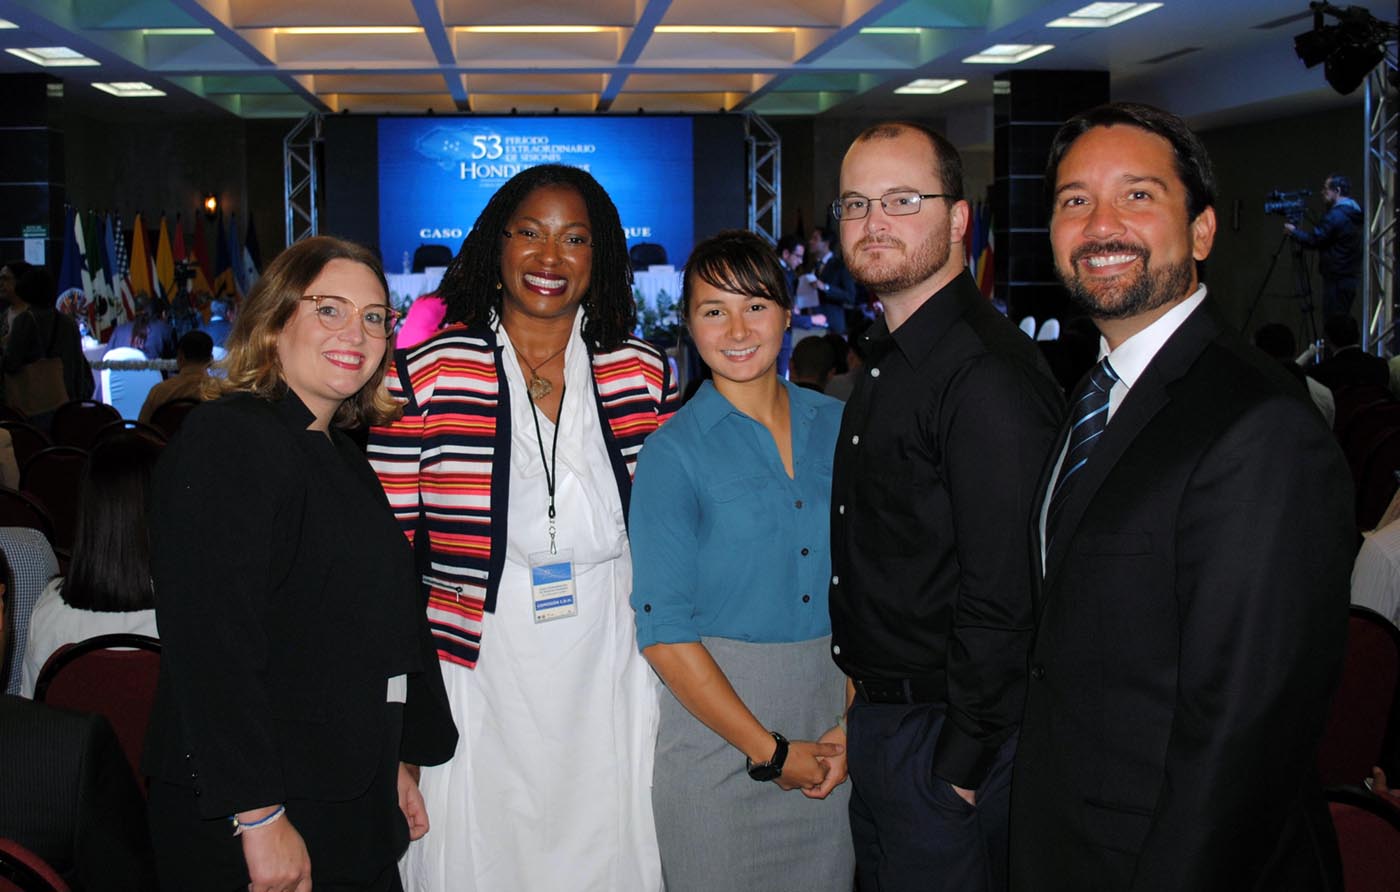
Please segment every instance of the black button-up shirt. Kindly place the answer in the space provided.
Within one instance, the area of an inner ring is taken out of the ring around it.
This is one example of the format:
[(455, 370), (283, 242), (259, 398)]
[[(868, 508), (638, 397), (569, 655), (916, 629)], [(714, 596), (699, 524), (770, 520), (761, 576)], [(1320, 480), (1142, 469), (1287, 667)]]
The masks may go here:
[(1038, 477), (1053, 445), (1063, 409), (1062, 395), (1034, 343), (991, 307), (966, 272), (930, 298), (892, 334), (881, 319), (866, 335), (867, 362), (845, 411), (835, 457), (832, 506), (832, 578), (830, 592), (834, 660), (855, 679), (915, 679), (926, 689), (946, 689), (947, 722), (936, 747), (934, 773), (960, 787), (977, 788), (1000, 744), (1013, 732), (1021, 712), (1032, 623), (1032, 522)]

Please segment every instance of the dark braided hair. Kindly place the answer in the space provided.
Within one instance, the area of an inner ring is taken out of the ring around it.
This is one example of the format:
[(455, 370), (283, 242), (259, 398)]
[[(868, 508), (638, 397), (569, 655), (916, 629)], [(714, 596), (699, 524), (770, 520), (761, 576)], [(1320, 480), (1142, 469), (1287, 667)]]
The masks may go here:
[(445, 273), (437, 293), (447, 306), (445, 322), (486, 325), (493, 311), (499, 317), (502, 308), (501, 275), (501, 241), (511, 218), (529, 194), (541, 187), (560, 186), (576, 190), (587, 207), (593, 243), (590, 283), (583, 300), (583, 338), (592, 348), (604, 351), (616, 349), (636, 326), (636, 310), (632, 287), (632, 272), (622, 225), (616, 207), (606, 192), (589, 173), (576, 167), (550, 164), (528, 168), (515, 175), (493, 195)]

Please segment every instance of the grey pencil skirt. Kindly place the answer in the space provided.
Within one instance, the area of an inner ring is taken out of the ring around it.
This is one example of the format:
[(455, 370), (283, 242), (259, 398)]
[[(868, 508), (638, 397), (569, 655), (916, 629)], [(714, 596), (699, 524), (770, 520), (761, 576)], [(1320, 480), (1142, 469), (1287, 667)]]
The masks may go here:
[[(784, 791), (775, 784), (755, 782), (746, 775), (744, 756), (693, 717), (668, 690), (663, 688), (653, 788), (653, 800), (666, 892), (719, 892), (723, 890), (763, 890), (767, 892), (852, 892), (854, 857), (848, 819), (849, 782), (842, 783), (824, 800), (808, 799), (799, 791)], [(830, 657), (830, 636), (794, 643), (752, 643), (720, 638), (702, 640), (743, 701), (764, 726), (792, 740), (814, 740), (831, 728), (844, 707), (845, 679)]]

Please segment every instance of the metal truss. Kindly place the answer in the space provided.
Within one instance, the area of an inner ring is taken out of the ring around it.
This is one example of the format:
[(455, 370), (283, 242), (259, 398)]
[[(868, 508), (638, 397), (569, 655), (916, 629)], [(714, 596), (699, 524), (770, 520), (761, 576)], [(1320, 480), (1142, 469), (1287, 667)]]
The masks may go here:
[(781, 234), (781, 138), (761, 117), (751, 112), (745, 114), (745, 133), (748, 174), (748, 229), (764, 238), (775, 246)]
[(1391, 43), (1386, 46), (1386, 59), (1369, 74), (1365, 85), (1366, 149), (1363, 188), (1363, 205), (1368, 215), (1363, 258), (1362, 307), (1367, 324), (1363, 333), (1363, 348), (1385, 356), (1387, 344), (1399, 344), (1393, 329), (1396, 322), (1396, 217), (1397, 139), (1400, 135), (1400, 99), (1397, 95), (1397, 45)]
[(283, 142), (285, 230), (287, 247), (305, 238), (319, 233), (319, 210), (322, 198), (322, 188), (320, 179), (323, 144), (322, 128), (323, 115), (313, 111), (305, 117), (288, 133)]

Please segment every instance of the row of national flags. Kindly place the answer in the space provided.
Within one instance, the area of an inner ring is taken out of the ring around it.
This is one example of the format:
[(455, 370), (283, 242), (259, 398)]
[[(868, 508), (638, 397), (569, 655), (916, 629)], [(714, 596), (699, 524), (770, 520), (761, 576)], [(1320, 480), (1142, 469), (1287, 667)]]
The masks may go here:
[(972, 209), (972, 217), (969, 223), (969, 246), (967, 254), (967, 260), (969, 271), (973, 276), (982, 295), (989, 299), (993, 296), (994, 276), (994, 245), (991, 207), (979, 201)]
[(139, 212), (133, 221), (131, 245), (126, 244), (120, 215), (79, 212), (70, 207), (65, 209), (64, 249), (59, 270), (57, 308), (86, 321), (89, 333), (105, 342), (114, 328), (134, 316), (136, 298), (141, 294), (169, 302), (177, 296), (176, 265), (186, 261), (195, 273), (187, 289), (192, 309), (207, 320), (209, 300), (220, 296), (238, 303), (257, 280), (261, 263), (256, 234), (250, 217), (244, 239), (239, 240), (237, 215), (232, 215), (226, 228), (222, 212), (218, 218), (212, 266), (203, 216), (196, 214), (193, 238), (187, 248), (181, 215), (176, 215), (172, 232), (165, 215), (161, 216), (153, 251), (148, 244), (146, 224)]

